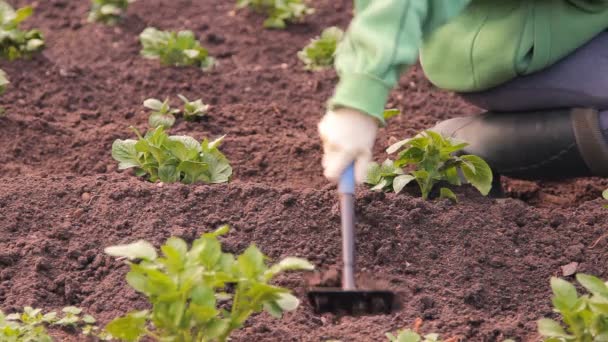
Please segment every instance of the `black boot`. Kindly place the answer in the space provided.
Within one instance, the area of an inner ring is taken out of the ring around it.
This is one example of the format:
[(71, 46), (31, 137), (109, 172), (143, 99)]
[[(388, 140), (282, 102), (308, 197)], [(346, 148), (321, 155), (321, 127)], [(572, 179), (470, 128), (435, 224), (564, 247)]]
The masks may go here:
[(599, 115), (595, 109), (556, 110), (533, 112), (503, 113), (487, 113), (480, 115), (450, 119), (442, 122), (431, 129), (446, 136), (450, 136), (468, 143), (464, 153), (478, 155), (487, 161), (492, 168), (496, 179), (501, 175), (523, 179), (558, 179), (589, 176), (608, 176), (608, 146), (602, 134), (599, 123)]

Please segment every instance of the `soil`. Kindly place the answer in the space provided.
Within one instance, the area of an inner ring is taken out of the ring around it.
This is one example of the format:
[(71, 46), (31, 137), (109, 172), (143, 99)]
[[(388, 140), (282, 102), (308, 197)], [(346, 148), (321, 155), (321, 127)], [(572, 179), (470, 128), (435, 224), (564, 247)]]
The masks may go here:
[[(234, 13), (233, 1), (149, 0), (132, 3), (125, 21), (114, 27), (86, 23), (87, 1), (49, 0), (36, 2), (36, 13), (25, 25), (40, 28), (46, 35), (47, 49), (32, 59), (0, 63), (13, 82), (0, 100), (7, 113), (0, 121), (0, 309), (11, 312), (27, 304), (51, 310), (75, 304), (104, 322), (128, 311), (146, 307), (142, 297), (129, 288), (125, 280), (126, 266), (102, 253), (104, 246), (144, 239), (158, 245), (170, 236), (180, 236), (189, 241), (221, 224), (229, 223), (234, 230), (223, 239), (227, 251), (240, 252), (252, 241), (274, 260), (291, 255), (307, 258), (321, 268), (335, 267), (340, 257), (339, 215), (335, 190), (320, 174), (321, 147), (316, 136), (316, 124), (337, 79), (333, 71), (310, 73), (303, 70), (295, 53), (326, 26), (346, 27), (351, 15), (351, 0), (320, 0), (312, 2), (317, 11), (304, 22), (282, 31), (262, 30), (263, 17), (245, 10)], [(357, 196), (359, 271), (375, 276), (399, 292), (403, 308), (395, 314), (352, 318), (314, 315), (308, 303), (278, 321), (263, 313), (254, 317), (234, 337), (234, 341), (382, 341), (386, 332), (410, 326), (420, 317), (425, 332), (435, 331), (469, 341), (537, 340), (535, 320), (551, 315), (549, 277), (562, 274), (561, 267), (576, 262), (579, 271), (606, 278), (608, 239), (593, 243), (606, 233), (607, 212), (598, 196), (608, 183), (597, 178), (559, 182), (528, 182), (504, 179), (509, 199), (485, 199), (470, 188), (458, 188), (459, 204), (438, 200), (425, 203), (411, 191), (399, 195), (370, 192), (361, 188)], [(118, 169), (109, 152), (114, 139), (131, 137), (130, 124), (145, 130), (148, 118), (140, 103), (147, 97), (171, 98), (177, 106), (177, 93), (211, 103), (210, 115), (198, 123), (179, 121), (170, 132), (202, 138), (228, 134), (222, 149), (236, 170), (231, 184), (213, 185), (151, 184)], [(403, 77), (387, 104), (405, 112), (380, 131), (375, 153), (378, 160), (384, 158), (383, 149), (394, 140), (404, 138), (443, 119), (480, 112), (453, 94), (437, 91), (417, 67)], [(206, 74), (195, 68), (166, 67), (140, 57), (138, 35), (147, 25), (167, 29), (192, 29), (219, 62), (219, 67)], [(305, 298), (306, 281), (302, 273), (280, 277), (279, 284), (291, 287), (300, 298)], [(78, 336), (63, 331), (54, 331), (60, 341), (80, 341)], [(27, 5), (30, 1), (18, 0), (12, 5)]]

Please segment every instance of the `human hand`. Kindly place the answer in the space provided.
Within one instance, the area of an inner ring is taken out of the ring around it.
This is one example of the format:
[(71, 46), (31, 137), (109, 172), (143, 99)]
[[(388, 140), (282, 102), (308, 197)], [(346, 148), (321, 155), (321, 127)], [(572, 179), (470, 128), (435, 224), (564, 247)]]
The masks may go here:
[(356, 110), (348, 108), (339, 108), (333, 111), (328, 111), (318, 124), (318, 130), (323, 144), (324, 156), (323, 154), (322, 164), (324, 171), (324, 176), (333, 182), (337, 182), (344, 171), (350, 163), (355, 162), (355, 176), (357, 183), (362, 183), (365, 179), (368, 167), (372, 157), (372, 150), (375, 140), (378, 127), (378, 121), (371, 116)]

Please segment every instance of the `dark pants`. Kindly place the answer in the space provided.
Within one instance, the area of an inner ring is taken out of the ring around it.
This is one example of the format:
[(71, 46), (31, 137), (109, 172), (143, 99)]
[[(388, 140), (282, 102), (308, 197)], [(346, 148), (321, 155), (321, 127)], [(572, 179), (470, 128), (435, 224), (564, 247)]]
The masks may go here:
[(600, 125), (603, 131), (608, 130), (608, 31), (600, 34), (565, 58), (548, 68), (527, 76), (519, 77), (497, 87), (481, 92), (459, 94), (467, 101), (490, 112), (521, 112), (561, 108), (590, 107), (602, 111), (600, 118)]

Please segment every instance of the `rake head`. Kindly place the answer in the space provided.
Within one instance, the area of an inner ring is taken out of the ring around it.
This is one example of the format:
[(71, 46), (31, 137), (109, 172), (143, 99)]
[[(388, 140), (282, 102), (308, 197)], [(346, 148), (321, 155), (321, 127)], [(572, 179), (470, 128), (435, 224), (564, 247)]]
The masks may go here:
[(344, 290), (340, 288), (313, 288), (308, 293), (308, 298), (313, 308), (315, 313), (330, 313), (353, 316), (384, 314), (389, 314), (396, 309), (395, 300), (395, 295), (392, 291), (380, 290)]

